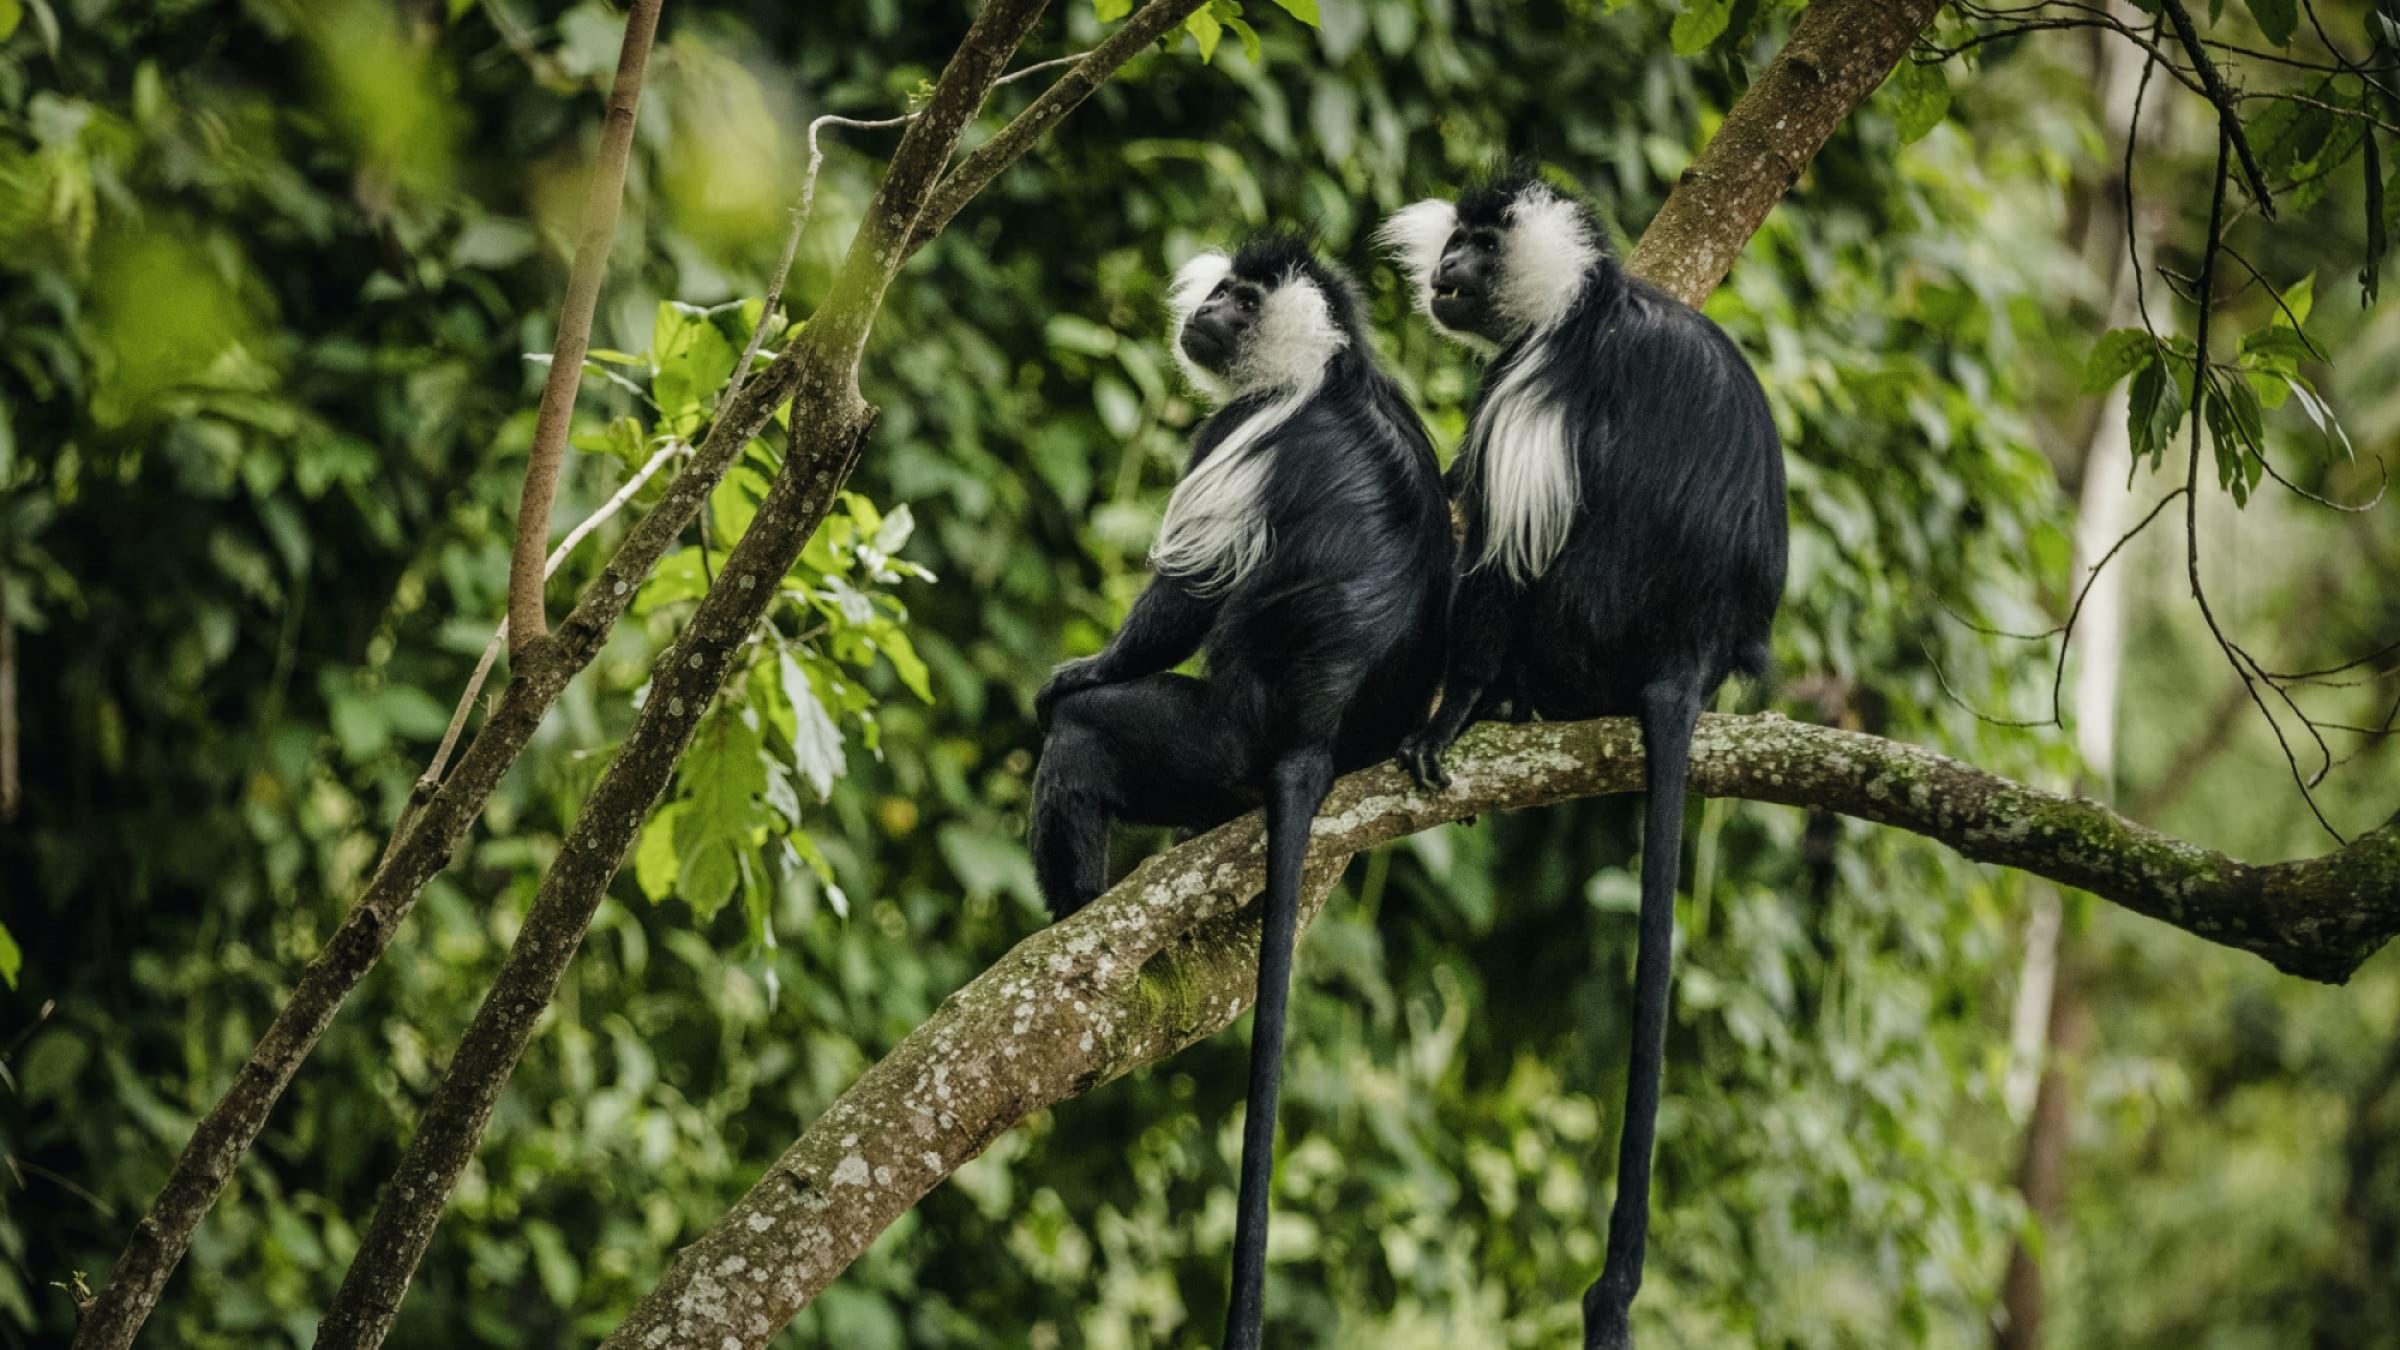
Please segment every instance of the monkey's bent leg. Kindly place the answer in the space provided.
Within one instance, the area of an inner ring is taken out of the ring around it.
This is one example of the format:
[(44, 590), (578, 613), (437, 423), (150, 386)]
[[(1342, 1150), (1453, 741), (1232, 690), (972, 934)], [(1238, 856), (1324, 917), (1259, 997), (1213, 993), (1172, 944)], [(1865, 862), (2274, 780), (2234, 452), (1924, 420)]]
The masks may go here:
[(1299, 896), (1313, 820), (1335, 777), (1330, 750), (1314, 747), (1289, 754), (1270, 771), (1267, 813), (1268, 877), (1263, 907), (1247, 1111), (1237, 1207), (1233, 1276), (1225, 1343), (1229, 1350), (1256, 1350), (1260, 1346), (1267, 1233), (1279, 1087)]
[(1674, 919), (1686, 777), (1691, 741), (1701, 703), (1696, 680), (1668, 680), (1651, 684), (1642, 695), (1641, 718), (1647, 762), (1647, 816), (1643, 847), (1636, 961), (1634, 1026), (1620, 1143), (1618, 1185), (1612, 1207), (1603, 1272), (1584, 1295), (1585, 1350), (1631, 1350), (1629, 1309), (1641, 1282), (1649, 1217), (1649, 1194), (1670, 990)]
[(1029, 843), (1037, 878), (1054, 919), (1067, 917), (1098, 896), (1106, 885), (1108, 829), (1114, 819), (1161, 825), (1213, 825), (1247, 808), (1243, 785), (1252, 774), (1238, 738), (1212, 704), (1205, 681), (1170, 673), (1084, 690), (1057, 703), (1035, 778)]

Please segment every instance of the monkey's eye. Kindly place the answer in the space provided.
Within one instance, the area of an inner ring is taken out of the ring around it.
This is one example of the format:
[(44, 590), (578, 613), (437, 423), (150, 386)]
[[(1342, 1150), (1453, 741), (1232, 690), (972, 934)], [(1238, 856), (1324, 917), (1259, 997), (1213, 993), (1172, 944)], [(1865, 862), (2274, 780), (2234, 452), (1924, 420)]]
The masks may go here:
[(1258, 310), (1260, 303), (1259, 293), (1248, 288), (1235, 292), (1234, 299), (1239, 309), (1244, 313), (1254, 313)]

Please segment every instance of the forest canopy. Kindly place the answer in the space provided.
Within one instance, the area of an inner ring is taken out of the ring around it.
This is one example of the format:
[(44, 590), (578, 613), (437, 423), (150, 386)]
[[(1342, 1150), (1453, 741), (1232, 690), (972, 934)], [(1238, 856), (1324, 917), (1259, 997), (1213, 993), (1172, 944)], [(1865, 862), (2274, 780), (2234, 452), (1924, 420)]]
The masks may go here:
[[(685, 1344), (703, 1262), (774, 1262), (778, 1294), (707, 1325), (743, 1345), (1164, 1346), (1214, 1338), (1234, 1220), (1257, 826), (1120, 841), (1128, 879), (1075, 925), (1048, 928), (1024, 841), (1042, 679), (1120, 623), (1205, 404), (1167, 352), (1167, 280), (1195, 252), (1293, 226), (1362, 279), (1370, 327), (1446, 462), (1463, 436), (1480, 368), (1426, 325), (1371, 234), (1390, 211), (1514, 162), (1592, 203), (1628, 268), (1706, 310), (1758, 369), (1786, 450), (1792, 558), (1769, 679), (1721, 698), (1696, 747), (1642, 1338), (1649, 1345), (2388, 1346), (2400, 1306), (2400, 826), (2391, 744), (2400, 713), (2399, 319), (2383, 284), (2400, 207), (2400, 12), (2377, 0), (1979, 4), (1908, 0), (837, 0), (799, 7), (744, 0), (0, 0), (0, 1345), (579, 1345), (667, 1326)], [(1320, 832), (1293, 1003), (1267, 1306), (1270, 1344), (1501, 1347), (1569, 1344), (1613, 1193), (1642, 782), (1628, 726), (1607, 721), (1477, 730), (1447, 795), (1374, 768), (1339, 787)], [(908, 1075), (960, 1072), (959, 1118), (927, 1145), (878, 1114)], [(915, 1170), (778, 1226), (849, 1160)], [(1025, 982), (1060, 975), (1092, 1005), (1013, 1015)]]

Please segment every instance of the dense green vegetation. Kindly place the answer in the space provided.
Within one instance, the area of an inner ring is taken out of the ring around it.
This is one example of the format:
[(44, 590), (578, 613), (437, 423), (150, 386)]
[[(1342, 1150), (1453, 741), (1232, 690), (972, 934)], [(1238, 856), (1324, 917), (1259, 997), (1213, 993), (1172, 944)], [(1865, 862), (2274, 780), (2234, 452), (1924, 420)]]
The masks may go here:
[[(0, 0), (0, 582), (14, 630), (25, 794), (0, 833), (0, 1345), (59, 1343), (181, 1146), (369, 871), (499, 614), (522, 458), (621, 20), (604, 3)], [(1140, 58), (902, 273), (875, 332), (863, 384), (883, 414), (848, 498), (660, 807), (509, 1093), (402, 1315), (397, 1344), (510, 1346), (596, 1340), (803, 1125), (942, 998), (1042, 921), (1021, 841), (1040, 677), (1098, 643), (1130, 601), (1196, 406), (1161, 345), (1163, 276), (1194, 248), (1297, 222), (1365, 278), (1387, 349), (1445, 447), (1457, 440), (1476, 371), (1424, 328), (1365, 241), (1381, 214), (1513, 152), (1535, 152), (1635, 236), (1785, 32), (1793, 5), (1724, 0), (1321, 0), (1247, 9), (1253, 31)], [(1759, 363), (1790, 451), (1795, 554), (1768, 705), (1934, 747), (2025, 782), (2078, 778), (2067, 731), (1994, 724), (2047, 713), (2056, 644), (2010, 638), (2068, 613), (2078, 481), (2106, 376), (2133, 376), (2143, 506), (2180, 481), (2189, 350), (2115, 339), (2102, 212), (2122, 142), (2096, 97), (2099, 34), (2037, 33), (1903, 72), (1829, 144), (1709, 305)], [(2031, 883), (1854, 821), (1717, 801), (1694, 810), (1645, 1345), (1983, 1345), (2010, 1243), (2030, 1228), (2011, 1179), (2023, 1129), (2003, 1091)], [(1607, 1208), (1632, 926), (1633, 803), (1581, 803), (1429, 833), (1360, 861), (1304, 944), (1290, 1051), (1270, 1312), (1291, 1345), (1565, 1345)], [(2075, 1062), (2067, 1216), (2044, 1234), (2056, 1346), (2372, 1347), (2400, 1320), (2400, 957), (2322, 989), (2164, 927), (2069, 898), (2071, 984), (2096, 1032)], [(653, 579), (308, 1065), (176, 1275), (151, 1337), (178, 1346), (305, 1344), (422, 1104), (578, 804), (780, 452), (768, 435)], [(893, 116), (951, 52), (969, 5), (672, 0), (653, 67), (557, 526), (563, 531), (706, 421), (759, 311), (816, 115)], [(1213, 1331), (1230, 1234), (1244, 1046), (1227, 1035), (1003, 1135), (805, 1312), (786, 1343), (849, 1347), (1169, 1344)], [(2349, 502), (2400, 452), (2400, 323), (2353, 284), (2400, 196), (2367, 188), (2393, 141), (2267, 107), (2252, 123), (2283, 208), (2232, 233), (2266, 284), (2224, 282), (2219, 336), (2259, 375), (2217, 406), (2300, 487)], [(2331, 847), (2187, 594), (2181, 534), (2165, 528), (2128, 551), (2127, 682), (2116, 721), (2115, 802), (2181, 836), (2262, 861)], [(2331, 667), (2400, 633), (2400, 516), (2333, 514), (2250, 470), (2228, 422), (2201, 482), (2214, 614), (2271, 668)], [(2195, 272), (2217, 142), (2207, 105), (2161, 78), (2134, 162), (2145, 263)], [(824, 291), (894, 133), (835, 128), (788, 298), (797, 315)], [(2340, 765), (2316, 800), (2349, 833), (2391, 813), (2393, 760), (2380, 738), (2327, 733)], [(1024, 59), (1083, 50), (1124, 5), (1057, 4)], [(2209, 28), (2243, 45), (2305, 43), (2288, 4), (2251, 0)], [(2392, 702), (2391, 680), (2305, 692), (2325, 720), (2371, 725)], [(2146, 295), (2161, 333), (2190, 332), (2192, 308), (2155, 272)], [(560, 569), (553, 605), (590, 580), (621, 517)], [(2339, 41), (2369, 51), (2369, 4), (2324, 4)]]

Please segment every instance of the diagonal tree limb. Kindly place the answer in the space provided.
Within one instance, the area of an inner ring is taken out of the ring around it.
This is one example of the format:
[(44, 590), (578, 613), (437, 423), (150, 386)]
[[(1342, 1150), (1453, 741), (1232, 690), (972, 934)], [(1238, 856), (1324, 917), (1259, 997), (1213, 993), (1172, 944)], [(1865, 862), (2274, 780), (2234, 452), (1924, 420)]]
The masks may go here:
[[(1244, 1008), (1255, 984), (1257, 925), (1246, 906), (1258, 887), (1255, 815), (1155, 859), (1077, 920), (1034, 936), (961, 992), (837, 1102), (733, 1209), (684, 1251), (606, 1344), (613, 1347), (763, 1346), (915, 1200), (1026, 1114), (1222, 1029)], [(1790, 45), (1734, 109), (1628, 260), (1630, 268), (1695, 304), (1720, 280), (1751, 234), (1844, 117), (1877, 87), (1942, 5), (1940, 0), (1820, 0), (1804, 12)], [(1303, 922), (1312, 917), (1342, 864), (1362, 843), (1342, 843), (1313, 860)], [(1343, 819), (1364, 781), (1390, 782), (1389, 769), (1346, 779), (1316, 825), (1320, 839)], [(1020, 1039), (1037, 1025), (1045, 1029), (1040, 1055), (1025, 1058)], [(1626, 791), (1642, 782), (1638, 752), (1622, 779)], [(878, 1139), (873, 1157), (852, 1140)], [(1695, 762), (1695, 790), (1711, 791)]]
[[(325, 1350), (375, 1350), (387, 1335), (460, 1175), (476, 1151), (490, 1115), (629, 848), (736, 658), (777, 594), (779, 584), (845, 482), (874, 419), (857, 392), (856, 371), (867, 333), (937, 176), (1047, 0), (987, 0), (896, 150), (825, 303), (786, 351), (794, 377), (810, 396), (792, 417), (791, 445), (759, 511), (682, 634), (655, 662), (647, 698), (548, 871), (514, 943), (429, 1103), (317, 1333)], [(786, 362), (781, 358), (756, 384), (770, 384)]]
[[(208, 1212), (259, 1134), (276, 1103), (356, 985), (380, 959), (431, 877), (440, 871), (568, 683), (597, 655), (641, 584), (687, 528), (736, 456), (798, 392), (827, 411), (844, 406), (836, 394), (855, 398), (853, 376), (834, 383), (806, 379), (802, 360), (821, 361), (816, 347), (796, 340), (722, 404), (708, 434), (675, 479), (672, 492), (636, 524), (566, 619), (513, 663), (514, 675), (450, 774), (412, 797), (391, 846), (350, 911), (308, 966), (225, 1092), (196, 1125), (165, 1184), (131, 1234), (110, 1278), (78, 1327), (75, 1350), (118, 1350), (131, 1345)], [(1165, 12), (1189, 13), (1201, 0), (1152, 0), (1128, 24)], [(1028, 137), (1010, 146), (1011, 158), (1032, 147)], [(920, 192), (932, 180), (931, 171), (913, 176)], [(1092, 74), (1112, 74), (1116, 65), (1086, 66)]]
[(550, 512), (562, 463), (600, 285), (613, 244), (645, 70), (663, 0), (633, 0), (609, 99), (550, 364), (539, 404), (516, 523), (509, 579), (509, 631), (512, 651), (521, 651), (547, 634), (544, 600)]
[[(1168, 1055), (1233, 1023), (1252, 998), (1265, 841), (1256, 812), (1155, 857), (1074, 918), (1035, 933), (957, 993), (844, 1093), (719, 1221), (681, 1252), (667, 1276), (604, 1344), (614, 1350), (659, 1346), (760, 1346), (927, 1192), (1022, 1118)], [(2400, 817), (2326, 858), (2264, 866), (2247, 865), (2124, 820), (2100, 805), (2012, 783), (1932, 752), (1870, 735), (1792, 722), (1776, 714), (1735, 717), (1704, 715), (1692, 748), (1691, 785), (1700, 794), (1830, 810), (1936, 838), (1972, 859), (2024, 869), (2265, 958), (2292, 973), (2338, 982), (2400, 928)], [(1449, 821), (1644, 788), (1644, 754), (1635, 722), (1480, 725), (1460, 741), (1449, 790), (1427, 794), (1389, 764), (1342, 779), (1314, 824), (1307, 923), (1352, 854)]]

